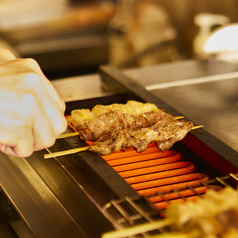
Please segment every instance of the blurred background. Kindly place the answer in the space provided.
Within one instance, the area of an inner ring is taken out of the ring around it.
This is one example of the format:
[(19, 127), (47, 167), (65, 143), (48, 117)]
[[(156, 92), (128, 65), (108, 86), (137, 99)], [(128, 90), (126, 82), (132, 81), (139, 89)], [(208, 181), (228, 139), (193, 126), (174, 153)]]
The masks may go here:
[(33, 58), (37, 60), (46, 76), (51, 80), (70, 76), (96, 73), (99, 65), (106, 64), (111, 64), (122, 68), (139, 67), (196, 58), (202, 59), (206, 58), (201, 48), (211, 32), (222, 26), (238, 22), (238, 1), (234, 0), (166, 0), (100, 0), (96, 1), (76, 0), (0, 0), (0, 46), (7, 47), (13, 50), (17, 56)]

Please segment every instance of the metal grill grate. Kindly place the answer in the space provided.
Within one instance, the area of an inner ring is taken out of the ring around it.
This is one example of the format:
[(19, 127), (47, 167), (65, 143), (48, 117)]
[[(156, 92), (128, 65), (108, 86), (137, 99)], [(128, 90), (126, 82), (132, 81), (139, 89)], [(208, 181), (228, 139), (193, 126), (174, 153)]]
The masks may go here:
[[(160, 209), (152, 203), (151, 204), (150, 198), (151, 196), (142, 197), (133, 199), (135, 198), (126, 197), (123, 199), (118, 200), (114, 200), (107, 204), (103, 209), (107, 217), (113, 224), (116, 230), (120, 231), (128, 227), (132, 227), (136, 225), (145, 225), (146, 223), (150, 224), (151, 222), (163, 220), (164, 216), (164, 209)], [(233, 174), (229, 174), (229, 175), (212, 179), (193, 186), (187, 186), (182, 189), (174, 189), (170, 191), (163, 193), (157, 193), (156, 196), (158, 196), (162, 199), (164, 203), (170, 204), (172, 201), (165, 198), (172, 192), (175, 193), (180, 200), (184, 202), (191, 200), (184, 196), (184, 191), (189, 191), (195, 195), (202, 196), (197, 190), (201, 188), (210, 189), (215, 189), (217, 190), (226, 187), (231, 187), (235, 189), (238, 184), (238, 174)], [(145, 233), (139, 233), (135, 235), (128, 237), (145, 237), (152, 234), (160, 234), (167, 231), (166, 227), (157, 229), (153, 226), (152, 229)]]

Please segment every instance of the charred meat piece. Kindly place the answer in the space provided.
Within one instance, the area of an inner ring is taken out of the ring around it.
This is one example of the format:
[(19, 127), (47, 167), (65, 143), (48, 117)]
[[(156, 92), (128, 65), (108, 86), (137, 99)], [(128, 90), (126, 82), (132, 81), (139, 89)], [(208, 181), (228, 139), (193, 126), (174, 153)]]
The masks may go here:
[(163, 118), (165, 113), (161, 110), (142, 113), (139, 115), (130, 115), (126, 113), (122, 113), (119, 109), (111, 112), (99, 115), (96, 119), (85, 120), (83, 123), (76, 126), (76, 129), (80, 134), (81, 139), (88, 141), (95, 141), (99, 139), (103, 135), (115, 130), (130, 129), (138, 129), (152, 126), (152, 125)]
[(163, 152), (169, 150), (174, 143), (183, 139), (189, 131), (193, 128), (193, 122), (178, 121), (171, 115), (157, 108), (154, 104), (137, 102), (135, 101), (129, 101), (125, 104), (113, 104), (105, 106), (103, 105), (96, 105), (91, 111), (88, 109), (80, 109), (72, 111), (70, 121), (79, 133), (81, 139), (94, 142), (94, 144), (90, 146), (90, 150), (103, 155), (107, 155), (120, 149), (124, 151), (129, 148), (133, 148), (138, 152), (144, 151), (150, 143), (155, 142), (159, 150)]
[(147, 112), (155, 111), (159, 110), (154, 104), (148, 103), (143, 103), (131, 100), (130, 100), (125, 104), (120, 104), (116, 103), (108, 105), (97, 105), (90, 110), (91, 109), (77, 109), (72, 111), (70, 120), (72, 124), (73, 124), (75, 128), (79, 125), (84, 124), (84, 121), (94, 119), (96, 119), (99, 115), (109, 113), (116, 110), (126, 114), (138, 116), (139, 114)]
[(163, 152), (169, 150), (175, 142), (182, 140), (186, 135), (193, 127), (193, 123), (184, 121), (178, 121), (173, 117), (169, 114), (163, 112), (163, 116), (156, 122), (152, 126), (140, 128), (134, 128), (116, 129), (102, 135), (95, 143), (91, 145), (89, 150), (98, 153), (102, 155), (107, 155), (120, 149), (123, 151), (129, 148), (134, 148), (137, 152), (141, 152), (145, 150), (150, 143), (155, 142), (155, 143), (159, 150)]
[(171, 229), (178, 234), (199, 234), (195, 237), (209, 238), (207, 237), (222, 238), (233, 238), (238, 237), (238, 226), (237, 222), (238, 216), (238, 195), (236, 190), (230, 187), (226, 187), (216, 191), (209, 189), (204, 196), (199, 198), (194, 202), (187, 202), (183, 204), (174, 203), (169, 206), (165, 212), (165, 215), (167, 219), (171, 220)]

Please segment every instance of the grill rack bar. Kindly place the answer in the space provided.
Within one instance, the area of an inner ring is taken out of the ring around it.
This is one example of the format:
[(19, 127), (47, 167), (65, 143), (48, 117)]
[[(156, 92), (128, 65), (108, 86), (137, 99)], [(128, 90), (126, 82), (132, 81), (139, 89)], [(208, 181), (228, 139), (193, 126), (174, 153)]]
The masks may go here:
[[(116, 230), (121, 230), (127, 227), (130, 227), (135, 225), (149, 223), (155, 221), (164, 219), (164, 211), (157, 208), (148, 200), (149, 197), (140, 196), (139, 198), (127, 197), (117, 200), (113, 200), (105, 205), (103, 209), (107, 217), (114, 226)], [(180, 198), (186, 202), (188, 200), (185, 196), (181, 195), (181, 191), (185, 189), (189, 189), (193, 191), (197, 195), (195, 196), (201, 197), (202, 195), (197, 192), (196, 188), (200, 186), (204, 186), (209, 189), (212, 189), (213, 186), (219, 186), (222, 188), (227, 187), (231, 187), (236, 190), (238, 186), (238, 174), (231, 173), (228, 175), (214, 178), (204, 182), (202, 182), (198, 185), (192, 186), (188, 186), (185, 188), (177, 190), (172, 190), (169, 192), (175, 192), (180, 195)], [(151, 231), (154, 234), (160, 234), (168, 230), (165, 228)], [(140, 236), (132, 236), (135, 237), (146, 237), (147, 233), (145, 234), (137, 234)], [(161, 194), (156, 194), (163, 198), (168, 192)], [(170, 203), (170, 201), (166, 199), (163, 201)], [(132, 212), (131, 216), (128, 211)]]
[[(116, 230), (123, 230), (124, 228), (131, 227), (148, 223), (162, 219), (161, 215), (152, 207), (144, 197), (135, 198), (133, 197), (124, 197), (123, 199), (113, 200), (104, 206), (103, 211), (104, 209), (104, 214), (107, 218), (112, 224)], [(153, 234), (160, 234), (164, 231), (164, 227), (163, 229), (154, 230), (149, 232), (139, 234), (139, 238), (140, 237), (146, 237)], [(138, 237), (138, 236), (131, 236), (134, 237)]]

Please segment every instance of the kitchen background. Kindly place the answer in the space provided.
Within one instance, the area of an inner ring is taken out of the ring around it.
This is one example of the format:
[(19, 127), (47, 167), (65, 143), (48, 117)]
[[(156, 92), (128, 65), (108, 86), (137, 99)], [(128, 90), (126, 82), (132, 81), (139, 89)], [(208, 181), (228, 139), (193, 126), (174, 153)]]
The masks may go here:
[(9, 47), (20, 57), (30, 57), (36, 59), (49, 79), (61, 78), (70, 76), (95, 73), (100, 64), (112, 64), (122, 67), (142, 67), (148, 65), (202, 57), (196, 50), (198, 46), (194, 46), (196, 37), (201, 29), (195, 22), (195, 16), (201, 13), (215, 14), (222, 18), (212, 18), (205, 16), (203, 24), (211, 31), (222, 25), (238, 22), (238, 2), (234, 0), (170, 0), (166, 1), (160, 0), (123, 0), (113, 1), (107, 0), (95, 1), (73, 0), (37, 0), (33, 1), (27, 0), (18, 1), (14, 0), (0, 0), (0, 29), (1, 45)]

